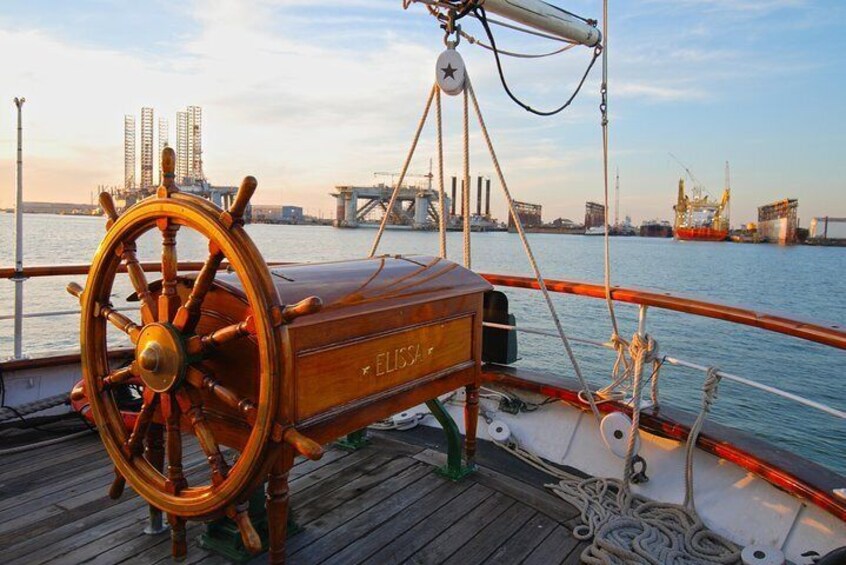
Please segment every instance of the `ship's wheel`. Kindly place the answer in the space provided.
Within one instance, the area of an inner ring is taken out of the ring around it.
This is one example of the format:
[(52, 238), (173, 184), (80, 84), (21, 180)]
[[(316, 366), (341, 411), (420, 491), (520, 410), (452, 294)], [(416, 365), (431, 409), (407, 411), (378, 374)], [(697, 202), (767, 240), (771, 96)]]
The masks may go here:
[[(92, 261), (85, 289), (71, 283), (67, 289), (81, 300), (81, 355), (85, 394), (101, 438), (115, 466), (116, 476), (110, 495), (119, 497), (126, 482), (154, 507), (168, 514), (174, 537), (174, 555), (185, 555), (184, 518), (210, 518), (226, 514), (238, 522), (246, 547), (256, 552), (261, 546), (243, 503), (266, 476), (281, 441), (292, 441), (293, 429), (283, 425), (278, 411), (285, 378), (283, 361), (288, 345), (285, 321), (321, 307), (317, 298), (284, 309), (262, 256), (244, 229), (242, 216), (256, 187), (256, 179), (246, 176), (231, 207), (226, 211), (197, 196), (180, 193), (174, 182), (174, 151), (167, 147), (162, 154), (163, 184), (155, 195), (141, 201), (118, 216), (110, 195), (101, 194), (101, 204), (108, 218), (107, 232)], [(238, 275), (248, 307), (244, 318), (204, 334), (196, 332), (203, 314), (202, 306), (224, 259)], [(233, 340), (249, 340), (258, 372), (255, 398), (242, 397), (230, 383), (245, 375), (215, 374), (209, 370), (217, 351)], [(193, 230), (208, 240), (209, 254), (184, 301), (179, 297), (177, 271), (177, 236), (180, 230)], [(227, 460), (204, 410), (205, 401), (211, 398), (237, 412), (243, 421), (244, 436), (237, 461)], [(148, 231), (161, 235), (161, 290), (153, 293), (137, 257), (137, 240)], [(115, 277), (122, 264), (126, 268), (140, 303), (140, 321), (120, 313), (109, 303)], [(186, 479), (183, 463), (183, 432), (194, 433), (209, 466), (204, 479)], [(126, 334), (135, 348), (132, 363), (113, 371), (107, 344), (107, 322)], [(143, 403), (132, 430), (126, 428), (114, 392), (127, 384), (139, 387)], [(320, 447), (307, 444), (304, 450), (319, 457)]]

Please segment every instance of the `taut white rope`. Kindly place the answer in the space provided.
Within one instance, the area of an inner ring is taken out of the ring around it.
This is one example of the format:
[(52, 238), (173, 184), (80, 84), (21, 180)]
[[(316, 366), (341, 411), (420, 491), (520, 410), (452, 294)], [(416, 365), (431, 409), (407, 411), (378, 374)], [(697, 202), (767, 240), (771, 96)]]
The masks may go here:
[(547, 305), (559, 336), (592, 411), (598, 421), (601, 417), (588, 384), (581, 371), (545, 283), (528, 241), (519, 216), (516, 212), (512, 198), (503, 174), (473, 89), (469, 74), (466, 74), (465, 83), (465, 90), (471, 100), (494, 167), (509, 208), (509, 212), (513, 219), (521, 241), (534, 274)]
[(471, 212), (470, 207), (470, 180), (469, 163), (470, 159), (469, 142), (469, 120), (468, 99), (469, 77), (465, 79), (465, 86), (463, 94), (463, 185), (462, 195), (463, 209), (462, 217), (463, 221), (464, 266), (469, 269), (471, 268), (471, 231), (470, 216)]
[(430, 110), (432, 102), (438, 90), (438, 86), (436, 82), (433, 85), (426, 103), (425, 108), (418, 125), (414, 138), (397, 183), (393, 190), (387, 209), (384, 214), (370, 252), (369, 256), (374, 257), (377, 250), (383, 233), (387, 224), (389, 217), (392, 212), (400, 189), (407, 173), (412, 158), (416, 149), (420, 136), (422, 130), (424, 126)]
[(437, 136), (438, 170), (439, 204), (439, 237), (440, 257), (446, 259), (447, 255), (446, 228), (446, 206), (445, 199), (443, 148), (441, 95), (441, 89), (436, 84), (437, 90), (435, 99), (436, 103), (436, 130)]

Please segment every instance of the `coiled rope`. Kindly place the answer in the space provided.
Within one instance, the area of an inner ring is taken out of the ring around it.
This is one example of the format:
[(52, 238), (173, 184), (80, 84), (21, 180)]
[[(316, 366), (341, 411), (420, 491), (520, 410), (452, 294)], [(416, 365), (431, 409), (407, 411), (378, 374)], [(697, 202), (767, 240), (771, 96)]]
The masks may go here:
[[(689, 433), (686, 444), (685, 477), (685, 498), (682, 504), (657, 502), (631, 492), (632, 462), (634, 456), (635, 436), (639, 422), (639, 398), (642, 388), (642, 379), (634, 372), (634, 409), (623, 479), (603, 478), (581, 479), (558, 470), (554, 475), (560, 479), (558, 483), (545, 486), (579, 510), (581, 524), (572, 529), (574, 537), (581, 540), (593, 540), (580, 556), (583, 563), (600, 565), (640, 563), (661, 564), (672, 563), (731, 564), (740, 562), (740, 547), (707, 528), (695, 509), (694, 497), (693, 452), (704, 422), (716, 397), (720, 377), (717, 368), (711, 366), (704, 381), (701, 410)], [(649, 357), (648, 346), (641, 345), (635, 363), (642, 366)]]

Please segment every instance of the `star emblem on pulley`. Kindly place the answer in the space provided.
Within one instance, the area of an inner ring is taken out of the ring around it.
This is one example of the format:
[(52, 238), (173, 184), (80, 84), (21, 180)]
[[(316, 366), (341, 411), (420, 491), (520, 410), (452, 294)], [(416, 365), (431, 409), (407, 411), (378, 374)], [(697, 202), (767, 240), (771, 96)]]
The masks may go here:
[(439, 87), (446, 95), (456, 95), (461, 93), (464, 89), (466, 77), (465, 66), (463, 60), (456, 50), (452, 48), (448, 48), (440, 54), (437, 61), (436, 68), (436, 79)]

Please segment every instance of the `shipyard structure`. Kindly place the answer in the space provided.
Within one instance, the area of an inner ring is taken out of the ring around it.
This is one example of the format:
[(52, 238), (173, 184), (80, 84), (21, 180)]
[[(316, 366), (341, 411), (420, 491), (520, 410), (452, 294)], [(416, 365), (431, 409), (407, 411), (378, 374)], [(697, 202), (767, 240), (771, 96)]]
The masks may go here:
[(788, 245), (797, 242), (798, 218), (798, 199), (784, 199), (762, 206), (758, 207), (757, 235), (764, 242), (777, 243), (781, 245)]
[[(170, 146), (169, 119), (161, 117), (155, 122), (155, 110), (150, 107), (143, 107), (140, 114), (140, 131), (135, 115), (125, 115), (124, 120), (124, 186), (108, 188), (118, 208), (123, 209), (148, 196), (154, 194), (158, 185), (162, 183), (159, 159), (163, 149)], [(181, 191), (198, 195), (225, 209), (233, 202), (237, 190), (236, 186), (218, 186), (210, 184), (203, 171), (202, 148), (202, 108), (198, 106), (189, 106), (184, 110), (176, 113), (176, 161), (175, 166), (176, 182)], [(248, 207), (245, 217), (249, 220), (251, 211)], [(140, 168), (140, 176), (136, 175)]]
[[(432, 230), (438, 228), (440, 220), (440, 192), (432, 187), (433, 174), (423, 175), (409, 175), (428, 179), (424, 186), (403, 185), (399, 188), (392, 210), (387, 210), (395, 187), (391, 184), (381, 183), (371, 186), (344, 185), (335, 187), (335, 192), (330, 194), (336, 199), (335, 227), (350, 228), (377, 224), (385, 214), (389, 215), (387, 225), (407, 227), (416, 230)], [(457, 177), (453, 176), (451, 180), (450, 196), (445, 196), (446, 225), (449, 230), (460, 230), (465, 213), (470, 213), (471, 231), (485, 231), (500, 229), (498, 222), (492, 218), (490, 208), (491, 181), (480, 176), (476, 177), (476, 203), (475, 212), (464, 209), (464, 201), (458, 192), (459, 184)], [(461, 194), (465, 191), (463, 179), (460, 183)], [(375, 175), (396, 176), (391, 173), (375, 173)]]

